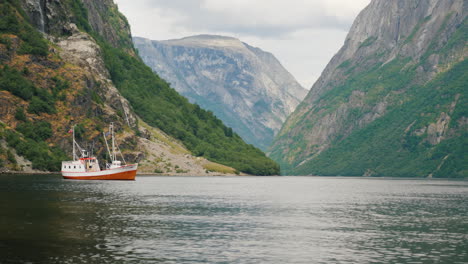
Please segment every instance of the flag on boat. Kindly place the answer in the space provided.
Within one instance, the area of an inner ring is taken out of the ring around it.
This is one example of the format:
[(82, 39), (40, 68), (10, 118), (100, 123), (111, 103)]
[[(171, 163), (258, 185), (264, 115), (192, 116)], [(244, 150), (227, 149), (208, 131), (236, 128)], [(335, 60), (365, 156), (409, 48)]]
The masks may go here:
[(73, 133), (73, 129), (71, 129), (67, 132), (69, 133)]

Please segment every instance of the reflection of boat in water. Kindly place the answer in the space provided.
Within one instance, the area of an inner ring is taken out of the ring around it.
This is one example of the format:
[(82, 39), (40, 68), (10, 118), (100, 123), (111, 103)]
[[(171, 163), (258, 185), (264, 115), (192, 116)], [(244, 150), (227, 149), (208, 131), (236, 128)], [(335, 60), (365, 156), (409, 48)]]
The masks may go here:
[[(112, 138), (112, 153), (109, 149), (106, 138), (106, 134), (104, 134), (104, 140), (106, 143), (107, 149), (111, 158), (111, 163), (106, 164), (106, 169), (102, 170), (100, 169), (98, 161), (95, 157), (88, 157), (87, 151), (82, 149), (75, 140), (75, 135), (74, 126), (71, 131), (73, 134), (73, 161), (62, 161), (62, 174), (63, 178), (68, 179), (91, 180), (134, 180), (136, 175), (138, 164), (126, 164), (123, 156), (120, 151), (124, 165), (121, 161), (117, 160), (116, 144), (115, 144), (113, 124), (111, 123), (109, 132)], [(76, 155), (75, 146), (77, 147), (80, 153), (80, 158)]]

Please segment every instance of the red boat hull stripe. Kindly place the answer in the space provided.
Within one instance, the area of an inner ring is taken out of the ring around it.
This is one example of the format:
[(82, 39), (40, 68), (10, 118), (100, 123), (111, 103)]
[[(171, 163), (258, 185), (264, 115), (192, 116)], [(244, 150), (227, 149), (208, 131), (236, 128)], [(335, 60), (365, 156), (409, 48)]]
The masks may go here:
[(116, 173), (109, 174), (96, 176), (63, 176), (63, 178), (68, 179), (90, 180), (134, 180), (136, 175), (137, 170), (130, 170), (132, 171), (127, 171)]

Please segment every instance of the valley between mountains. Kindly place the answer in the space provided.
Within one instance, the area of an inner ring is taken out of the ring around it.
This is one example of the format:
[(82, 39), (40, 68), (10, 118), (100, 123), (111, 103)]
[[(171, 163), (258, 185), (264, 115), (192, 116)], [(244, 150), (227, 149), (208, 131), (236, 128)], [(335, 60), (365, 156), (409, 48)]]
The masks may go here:
[(332, 58), (310, 90), (304, 89), (273, 54), (230, 36), (203, 34), (168, 40), (148, 39), (132, 35), (128, 21), (112, 0), (75, 0), (53, 1), (31, 0), (8, 0), (0, 2), (0, 172), (32, 172), (59, 171), (61, 160), (67, 160), (71, 155), (71, 139), (67, 131), (76, 125), (77, 139), (82, 145), (93, 150), (100, 160), (108, 159), (102, 135), (110, 121), (115, 124), (117, 137), (126, 160), (140, 163), (141, 173), (168, 175), (281, 175), (366, 176), (468, 178), (468, 105), (466, 0), (372, 0), (355, 19), (342, 46)]

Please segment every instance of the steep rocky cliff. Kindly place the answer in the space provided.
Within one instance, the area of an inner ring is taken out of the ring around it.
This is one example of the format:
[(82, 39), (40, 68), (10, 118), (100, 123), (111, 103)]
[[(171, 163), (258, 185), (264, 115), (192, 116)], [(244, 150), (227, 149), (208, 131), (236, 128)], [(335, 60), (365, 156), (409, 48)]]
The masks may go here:
[(57, 37), (72, 34), (70, 24), (78, 25), (83, 31), (93, 30), (100, 36), (113, 46), (117, 48), (126, 48), (130, 52), (132, 45), (130, 27), (125, 17), (119, 12), (116, 4), (111, 0), (98, 0), (100, 1), (86, 0), (78, 1), (72, 0), (60, 1), (38, 0), (19, 0), (22, 8), (27, 14), (32, 25), (40, 31), (48, 35)]
[(234, 38), (229, 37), (206, 35), (200, 35), (176, 40), (156, 41), (135, 37), (134, 44), (145, 63), (162, 77), (170, 82), (177, 91), (202, 107), (211, 111), (249, 143), (263, 149), (267, 148), (285, 120), (293, 111), (306, 94), (306, 90), (287, 72), (272, 54), (253, 47)]
[[(258, 150), (246, 144), (211, 114), (189, 103), (149, 69), (137, 56), (133, 46), (128, 23), (111, 0), (94, 1), (82, 0), (51, 1), (45, 0), (9, 0), (0, 3), (0, 171), (59, 170), (61, 160), (71, 157), (71, 139), (67, 131), (75, 124), (79, 143), (89, 142), (88, 148), (92, 148), (101, 161), (105, 160), (106, 154), (101, 134), (110, 122), (114, 122), (117, 132), (117, 137), (126, 160), (140, 163), (140, 172), (151, 172), (171, 174), (189, 174), (194, 175), (244, 172), (258, 174), (277, 174), (277, 165)], [(207, 127), (214, 129), (208, 136), (199, 130)], [(209, 161), (203, 157), (236, 167), (236, 169)], [(224, 148), (217, 147), (217, 142), (223, 142)], [(151, 105), (162, 106), (158, 112)], [(233, 151), (235, 155), (227, 155), (226, 150)], [(243, 159), (257, 162), (242, 162)], [(235, 154), (233, 147), (240, 151)], [(219, 152), (209, 151), (220, 148)], [(197, 156), (193, 155), (195, 148)]]
[(466, 142), (467, 136), (467, 44), (466, 0), (426, 0), (404, 1), (373, 0), (359, 15), (354, 22), (343, 46), (331, 60), (305, 99), (283, 126), (271, 149), (270, 156), (280, 162), (285, 174), (357, 175), (467, 177)]

